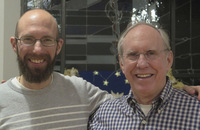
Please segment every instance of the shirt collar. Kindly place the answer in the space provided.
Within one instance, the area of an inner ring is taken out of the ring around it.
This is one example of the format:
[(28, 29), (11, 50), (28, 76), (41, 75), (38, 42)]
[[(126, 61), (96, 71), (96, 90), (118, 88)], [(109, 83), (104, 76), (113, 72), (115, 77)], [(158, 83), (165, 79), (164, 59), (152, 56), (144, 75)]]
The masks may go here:
[[(157, 103), (159, 104), (163, 104), (164, 105), (167, 101), (168, 103), (168, 101), (173, 94), (173, 88), (171, 84), (171, 82), (169, 78), (170, 77), (166, 77), (167, 81), (165, 86), (159, 97), (154, 100), (152, 104), (153, 104), (153, 105)], [(136, 102), (136, 101), (131, 90), (130, 91), (127, 97), (127, 101), (130, 106), (134, 105)]]
[(165, 86), (159, 97), (161, 100), (162, 98), (162, 102), (166, 102), (167, 101), (172, 97), (173, 93), (173, 88), (170, 80), (167, 76), (167, 81)]

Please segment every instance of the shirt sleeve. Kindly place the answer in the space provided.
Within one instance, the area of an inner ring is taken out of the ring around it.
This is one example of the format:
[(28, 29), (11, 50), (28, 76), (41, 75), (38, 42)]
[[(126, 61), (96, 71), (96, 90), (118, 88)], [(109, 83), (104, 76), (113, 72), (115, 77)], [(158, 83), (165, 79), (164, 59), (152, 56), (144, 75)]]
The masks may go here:
[[(114, 97), (106, 91), (105, 90), (101, 90), (100, 88), (81, 78), (76, 78), (78, 79), (74, 82), (76, 82), (76, 86), (80, 86), (78, 87), (80, 94), (78, 95), (81, 95), (83, 99), (84, 97), (84, 102), (87, 104), (89, 104), (88, 109), (90, 112), (91, 115), (100, 105), (109, 100), (114, 99)], [(80, 87), (81, 85), (81, 89)]]

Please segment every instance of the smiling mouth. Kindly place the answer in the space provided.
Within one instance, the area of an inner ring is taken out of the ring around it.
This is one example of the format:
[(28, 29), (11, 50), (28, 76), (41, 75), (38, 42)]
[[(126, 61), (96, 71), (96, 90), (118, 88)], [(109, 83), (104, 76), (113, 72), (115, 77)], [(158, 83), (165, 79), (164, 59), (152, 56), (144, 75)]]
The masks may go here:
[(137, 74), (136, 77), (141, 78), (147, 78), (153, 76), (153, 74)]
[(30, 59), (31, 62), (34, 63), (38, 64), (44, 62), (44, 59), (39, 59), (41, 60), (35, 59)]

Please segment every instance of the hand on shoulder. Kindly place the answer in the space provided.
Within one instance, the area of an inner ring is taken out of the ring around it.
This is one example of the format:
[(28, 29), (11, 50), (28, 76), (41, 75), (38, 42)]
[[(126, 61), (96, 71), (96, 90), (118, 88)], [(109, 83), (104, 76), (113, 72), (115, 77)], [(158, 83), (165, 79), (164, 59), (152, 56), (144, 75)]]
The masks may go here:
[(2, 80), (1, 83), (7, 82), (6, 81), (6, 80)]
[(183, 88), (185, 91), (192, 95), (198, 94), (196, 95), (198, 95), (198, 99), (200, 102), (200, 86), (189, 86), (185, 85)]

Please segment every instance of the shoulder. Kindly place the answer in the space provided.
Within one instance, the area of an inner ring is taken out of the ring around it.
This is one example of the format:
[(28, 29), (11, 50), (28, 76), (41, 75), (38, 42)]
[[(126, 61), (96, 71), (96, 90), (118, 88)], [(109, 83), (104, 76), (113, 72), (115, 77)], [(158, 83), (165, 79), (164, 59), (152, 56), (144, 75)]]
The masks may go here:
[(5, 82), (0, 84), (0, 95), (2, 95), (4, 93), (10, 92), (8, 93), (12, 92), (11, 89), (12, 91), (12, 86), (13, 86), (11, 82), (12, 79), (10, 79)]
[(110, 100), (101, 105), (100, 106), (95, 113), (93, 113), (90, 117), (90, 122), (95, 123), (97, 119), (98, 121), (99, 119), (108, 121), (109, 120), (115, 120), (116, 116), (121, 117), (123, 115), (130, 115), (132, 114), (132, 110), (128, 104), (126, 98), (126, 96), (122, 96), (122, 97)]
[(54, 86), (56, 83), (56, 87), (57, 85), (62, 86), (66, 88), (67, 87), (68, 89), (75, 90), (79, 93), (82, 93), (82, 95), (85, 93), (95, 95), (96, 93), (96, 95), (102, 92), (105, 92), (101, 90), (96, 86), (87, 81), (80, 77), (74, 76), (66, 76), (62, 74), (55, 72), (54, 73), (54, 77), (55, 81), (54, 82)]
[(185, 91), (183, 89), (173, 88), (174, 94), (176, 96), (180, 96), (181, 97), (195, 99), (196, 101), (197, 97), (196, 95), (191, 95), (189, 94)]
[(72, 84), (77, 85), (81, 85), (82, 86), (86, 84), (87, 83), (89, 83), (87, 81), (80, 77), (74, 76), (67, 76), (63, 74), (56, 72), (53, 73), (54, 79), (55, 81), (59, 83)]
[(173, 101), (177, 103), (180, 102), (181, 104), (185, 104), (183, 103), (191, 105), (194, 104), (198, 106), (199, 108), (200, 106), (200, 100), (199, 102), (196, 95), (191, 95), (187, 93), (187, 92), (182, 89), (173, 88), (174, 93), (173, 94)]
[(117, 98), (115, 98), (111, 100), (109, 100), (103, 104), (101, 105), (99, 109), (107, 110), (122, 109), (128, 105), (127, 100), (127, 96), (129, 95), (127, 95)]

